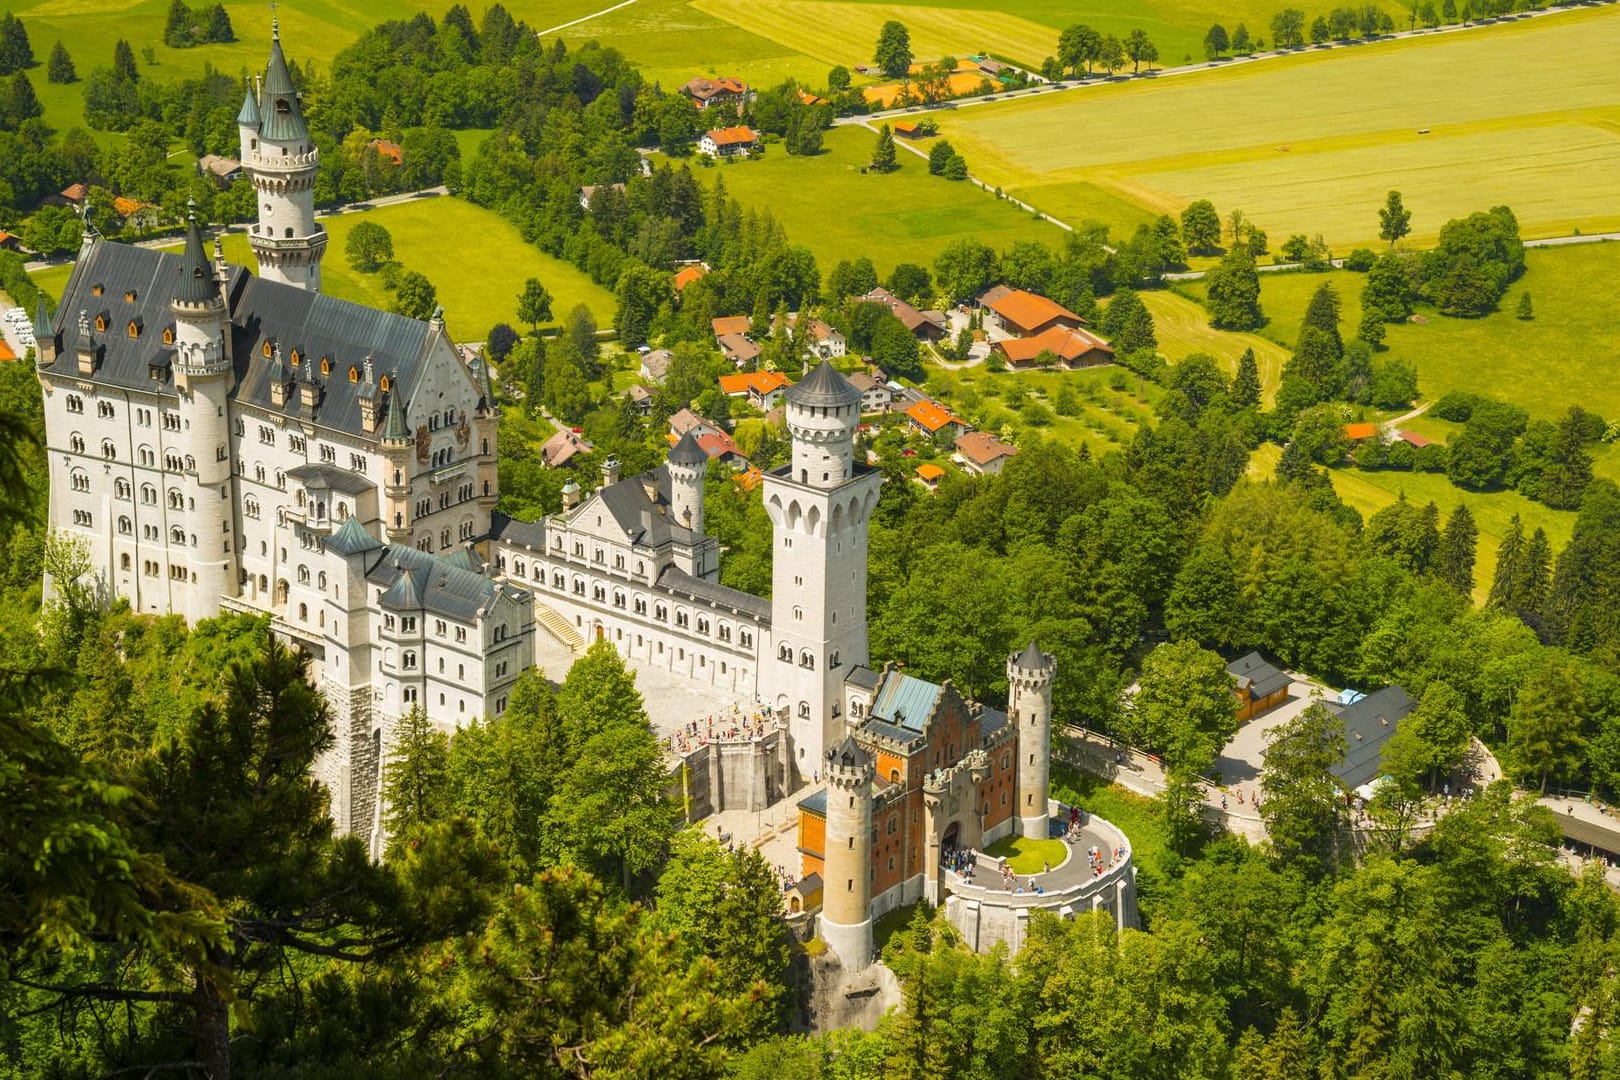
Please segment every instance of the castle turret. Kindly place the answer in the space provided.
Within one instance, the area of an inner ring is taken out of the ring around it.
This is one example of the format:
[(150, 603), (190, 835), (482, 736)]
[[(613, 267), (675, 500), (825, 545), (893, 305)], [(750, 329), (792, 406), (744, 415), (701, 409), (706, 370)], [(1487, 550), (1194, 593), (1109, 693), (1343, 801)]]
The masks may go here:
[(1049, 797), (1051, 694), (1055, 665), (1053, 657), (1040, 651), (1033, 640), (1022, 653), (1010, 656), (1007, 665), (1009, 688), (1008, 715), (1018, 737), (1017, 788), (1017, 827), (1020, 835), (1044, 839), (1049, 835), (1048, 801)]
[(33, 326), (35, 342), (36, 363), (41, 366), (48, 366), (56, 361), (57, 345), (53, 323), (47, 308), (45, 295), (42, 291), (37, 302)]
[(411, 472), (413, 440), (407, 419), (404, 399), (396, 371), (392, 376), (384, 379), (387, 391), (383, 432), (381, 447), (387, 460), (385, 492), (387, 510), (384, 517), (387, 538), (390, 543), (405, 544), (410, 542), (412, 519), (411, 492), (412, 476)]
[(670, 507), (675, 522), (697, 534), (702, 534), (704, 527), (704, 510), (703, 489), (708, 457), (697, 441), (692, 430), (688, 430), (671, 450), (667, 460), (667, 466), (670, 479)]
[(870, 911), (872, 870), (871, 847), (873, 761), (851, 736), (826, 753), (827, 802), (824, 853), (824, 893), (819, 928), (821, 937), (849, 971), (857, 971), (869, 965), (873, 956), (872, 920)]
[(182, 426), (177, 441), (185, 462), (183, 485), (187, 552), (173, 551), (170, 555), (189, 569), (183, 608), (190, 623), (219, 614), (220, 598), (235, 594), (237, 557), (230, 469), (228, 403), (233, 374), (225, 346), (227, 306), (208, 260), (194, 209), (189, 213), (185, 246), (178, 265), (169, 307), (175, 319), (175, 383)]
[(261, 277), (319, 293), (321, 263), (328, 237), (314, 217), (313, 187), (320, 159), (301, 112), (301, 103), (280, 43), (278, 22), (273, 19), (271, 51), (262, 85), (256, 100), (251, 87), (237, 119), (243, 144), (242, 163), (257, 192), (258, 222), (250, 229), (250, 242), (256, 257)]
[(763, 497), (773, 523), (772, 631), (777, 657), (763, 662), (759, 674), (761, 697), (788, 713), (796, 769), (808, 775), (826, 748), (839, 742), (847, 727), (842, 712), (843, 680), (850, 667), (869, 663), (866, 612), (868, 520), (883, 480), (880, 471), (855, 463), (855, 437), (862, 396), (840, 373), (824, 360), (809, 376), (786, 391), (786, 420), (792, 443), (791, 464), (764, 474)]

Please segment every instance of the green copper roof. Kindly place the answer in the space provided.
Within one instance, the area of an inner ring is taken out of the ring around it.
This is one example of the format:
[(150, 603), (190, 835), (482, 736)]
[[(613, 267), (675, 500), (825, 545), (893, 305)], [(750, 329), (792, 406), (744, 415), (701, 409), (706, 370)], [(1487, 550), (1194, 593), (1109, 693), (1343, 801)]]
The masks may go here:
[(257, 101), (251, 83), (246, 89), (243, 103), (237, 117), (237, 123), (242, 126), (247, 126), (257, 128), (261, 120)]
[(273, 23), (271, 50), (263, 86), (261, 135), (264, 139), (279, 142), (297, 142), (308, 139), (308, 131), (302, 116), (297, 93), (280, 43), (278, 26)]
[(33, 328), (35, 340), (41, 342), (54, 335), (54, 328), (48, 311), (44, 294), (41, 292), (37, 304)]
[(398, 385), (397, 371), (390, 379), (390, 391), (386, 406), (387, 414), (385, 419), (384, 438), (391, 441), (405, 441), (410, 438), (403, 397)]

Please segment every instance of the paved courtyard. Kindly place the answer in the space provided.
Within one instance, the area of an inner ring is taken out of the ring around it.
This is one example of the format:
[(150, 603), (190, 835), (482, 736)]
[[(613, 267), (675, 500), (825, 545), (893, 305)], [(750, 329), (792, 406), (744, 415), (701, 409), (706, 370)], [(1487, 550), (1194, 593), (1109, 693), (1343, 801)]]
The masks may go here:
[(1258, 785), (1264, 761), (1264, 752), (1271, 739), (1270, 731), (1292, 721), (1309, 706), (1317, 692), (1326, 697), (1334, 693), (1321, 684), (1312, 682), (1298, 672), (1288, 672), (1294, 681), (1284, 702), (1270, 710), (1244, 723), (1224, 748), (1213, 767), (1225, 785), (1251, 787)]

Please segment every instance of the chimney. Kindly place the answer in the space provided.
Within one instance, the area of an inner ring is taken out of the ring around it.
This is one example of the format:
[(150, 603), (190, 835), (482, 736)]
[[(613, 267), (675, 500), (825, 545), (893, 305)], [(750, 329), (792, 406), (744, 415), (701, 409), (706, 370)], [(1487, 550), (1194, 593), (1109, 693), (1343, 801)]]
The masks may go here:
[(565, 513), (572, 510), (578, 506), (581, 500), (581, 490), (579, 484), (571, 477), (561, 489), (562, 506)]
[(98, 360), (99, 348), (93, 336), (87, 311), (81, 309), (78, 320), (78, 337), (76, 349), (79, 375), (90, 376), (94, 374)]
[(610, 455), (604, 462), (601, 467), (603, 486), (609, 486), (618, 483), (621, 477), (621, 467), (618, 458), (614, 455)]
[(368, 355), (364, 360), (363, 371), (357, 394), (361, 415), (362, 428), (365, 433), (372, 434), (377, 431), (379, 416), (377, 391), (372, 357)]
[(658, 492), (656, 478), (654, 474), (650, 472), (642, 475), (641, 480), (644, 492), (649, 502), (656, 505), (658, 501)]
[(284, 363), (279, 343), (273, 346), (272, 361), (269, 377), (271, 399), (274, 406), (281, 407), (286, 405), (290, 380), (290, 374)]

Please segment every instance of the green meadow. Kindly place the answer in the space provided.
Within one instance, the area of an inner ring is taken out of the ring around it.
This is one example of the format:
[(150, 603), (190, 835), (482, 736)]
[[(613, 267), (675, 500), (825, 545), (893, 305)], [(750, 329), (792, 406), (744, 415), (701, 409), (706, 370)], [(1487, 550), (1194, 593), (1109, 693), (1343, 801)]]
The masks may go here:
[(849, 126), (828, 130), (822, 153), (808, 157), (789, 156), (779, 142), (768, 145), (764, 157), (699, 171), (700, 179), (722, 176), (728, 192), (745, 206), (769, 210), (782, 223), (790, 239), (811, 248), (824, 274), (841, 259), (868, 255), (882, 277), (898, 262), (913, 262), (930, 267), (939, 251), (956, 239), (972, 236), (1000, 250), (1021, 239), (1037, 239), (1055, 247), (1063, 240), (1061, 230), (966, 182), (952, 182), (929, 174), (924, 159), (901, 152), (899, 169), (889, 174), (861, 174), (860, 169), (869, 161), (876, 136), (864, 128)]
[[(434, 284), (453, 340), (479, 342), (496, 322), (506, 322), (523, 332), (515, 317), (517, 296), (528, 277), (538, 277), (552, 294), (554, 315), (560, 319), (577, 304), (585, 303), (601, 326), (609, 324), (615, 310), (614, 296), (579, 271), (524, 242), (515, 227), (495, 213), (450, 196), (419, 199), (363, 212), (348, 213), (321, 219), (331, 239), (323, 266), (323, 293), (376, 308), (388, 309), (392, 298), (378, 274), (353, 271), (344, 257), (344, 245), (353, 226), (364, 220), (385, 226), (392, 238), (398, 263), (405, 269), (421, 272)], [(223, 244), (228, 261), (251, 268), (255, 266), (245, 232), (227, 233)], [(71, 269), (65, 265), (34, 273), (33, 280), (53, 297), (60, 297)], [(464, 248), (459, 241), (476, 238), (477, 249)]]
[(1503, 202), (1515, 207), (1527, 237), (1620, 229), (1613, 177), (1620, 174), (1620, 98), (1617, 94), (1612, 57), (1620, 54), (1620, 14), (1608, 7), (1468, 31), (1307, 53), (1254, 65), (1056, 93), (937, 113), (944, 133), (966, 156), (974, 174), (1068, 221), (1098, 216), (1119, 228), (1134, 227), (1133, 215), (1112, 213), (1100, 191), (1145, 213), (1177, 212), (1193, 199), (1210, 197), (1222, 212), (1240, 208), (1277, 243), (1292, 233), (1322, 234), (1338, 249), (1376, 241), (1378, 208), (1390, 188), (1401, 189), (1413, 214), (1414, 242), (1428, 242), (1447, 219)]

